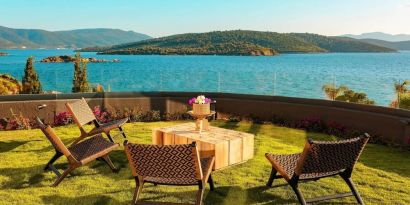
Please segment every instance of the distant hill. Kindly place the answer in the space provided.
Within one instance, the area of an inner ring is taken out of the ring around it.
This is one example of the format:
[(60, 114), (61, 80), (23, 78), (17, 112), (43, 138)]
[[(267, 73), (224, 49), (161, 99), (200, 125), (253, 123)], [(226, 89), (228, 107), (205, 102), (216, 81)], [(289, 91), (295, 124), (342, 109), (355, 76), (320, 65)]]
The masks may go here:
[(369, 33), (364, 33), (359, 35), (347, 34), (342, 36), (358, 39), (375, 39), (379, 40), (395, 42), (404, 41), (410, 41), (410, 35), (408, 34), (399, 34), (395, 35), (379, 32), (373, 32)]
[(359, 41), (355, 39), (343, 37), (328, 37), (315, 34), (301, 33), (282, 33), (270, 32), (250, 31), (236, 30), (234, 31), (219, 31), (204, 33), (194, 33), (182, 34), (130, 43), (113, 46), (105, 49), (100, 49), (99, 54), (158, 54), (165, 55), (169, 54), (190, 55), (267, 55), (279, 53), (304, 53), (327, 52), (393, 52), (395, 50)]
[(376, 45), (393, 49), (398, 50), (410, 50), (410, 41), (405, 41), (393, 42), (380, 40), (374, 39), (361, 39), (362, 42), (364, 42)]
[(329, 52), (391, 52), (396, 50), (394, 49), (388, 48), (364, 42), (354, 39), (346, 37), (330, 37), (316, 34), (302, 33), (293, 33), (289, 35), (292, 35), (314, 45), (324, 49)]
[(0, 26), (0, 48), (19, 48), (23, 47), (32, 48), (79, 48), (95, 46), (108, 46), (116, 44), (139, 41), (148, 39), (152, 37), (142, 34), (131, 31), (125, 31), (117, 29), (105, 29), (101, 28), (95, 29), (84, 29), (65, 31), (57, 31), (53, 32), (39, 29), (14, 29)]

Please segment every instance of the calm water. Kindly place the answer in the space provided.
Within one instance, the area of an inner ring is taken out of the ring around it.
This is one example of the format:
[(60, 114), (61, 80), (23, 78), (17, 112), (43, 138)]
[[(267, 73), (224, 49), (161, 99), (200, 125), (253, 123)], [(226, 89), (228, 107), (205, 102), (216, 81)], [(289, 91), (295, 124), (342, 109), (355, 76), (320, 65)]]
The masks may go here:
[[(394, 97), (393, 83), (398, 80), (410, 79), (410, 52), (401, 52), (399, 53), (344, 53), (322, 54), (285, 54), (273, 57), (204, 56), (111, 56), (103, 55), (99, 56), (94, 53), (82, 53), (83, 57), (93, 57), (107, 59), (120, 59), (121, 63), (88, 63), (88, 70), (89, 82), (102, 84), (105, 89), (109, 88), (113, 91), (200, 91), (243, 93), (315, 98), (325, 98), (321, 88), (323, 84), (334, 82), (338, 85), (345, 85), (357, 91), (366, 93), (380, 105), (388, 105)], [(73, 69), (73, 63), (42, 63), (36, 62), (35, 67), (45, 90), (55, 90), (63, 92), (70, 92), (72, 83)], [(11, 55), (0, 57), (0, 73), (8, 73), (19, 79), (22, 77), (27, 56), (33, 56), (38, 61), (47, 56), (73, 54), (71, 50), (1, 50)]]

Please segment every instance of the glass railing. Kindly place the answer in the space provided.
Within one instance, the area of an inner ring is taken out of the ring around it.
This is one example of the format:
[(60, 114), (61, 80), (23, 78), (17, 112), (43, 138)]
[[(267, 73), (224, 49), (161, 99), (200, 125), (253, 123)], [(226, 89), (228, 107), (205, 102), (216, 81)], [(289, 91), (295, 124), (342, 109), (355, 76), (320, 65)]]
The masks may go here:
[[(92, 53), (82, 53), (83, 57), (92, 57), (109, 60), (120, 59), (119, 63), (87, 63), (88, 81), (92, 91), (119, 92), (151, 92), (160, 91), (183, 92), (207, 92), (230, 93), (297, 97), (318, 99), (339, 100), (354, 102), (364, 94), (377, 105), (390, 107), (393, 101), (397, 101), (397, 95), (406, 99), (409, 94), (404, 83), (406, 79), (410, 79), (410, 74), (408, 70), (410, 63), (406, 57), (410, 56), (410, 51), (397, 54), (287, 54), (276, 57), (196, 56), (109, 56)], [(34, 64), (44, 91), (48, 93), (70, 93), (73, 83), (73, 63), (39, 63), (42, 58), (53, 55), (73, 55), (72, 51), (13, 50), (9, 56), (0, 57), (0, 74), (8, 74), (20, 81), (23, 77), (26, 58), (32, 54), (37, 58)], [(347, 86), (351, 91), (343, 98), (339, 96), (344, 95), (343, 89), (336, 92), (340, 86)], [(323, 85), (333, 85), (334, 98), (329, 94), (332, 90), (324, 90)], [(396, 83), (401, 83), (403, 88), (398, 95)], [(9, 94), (3, 89), (1, 95)]]

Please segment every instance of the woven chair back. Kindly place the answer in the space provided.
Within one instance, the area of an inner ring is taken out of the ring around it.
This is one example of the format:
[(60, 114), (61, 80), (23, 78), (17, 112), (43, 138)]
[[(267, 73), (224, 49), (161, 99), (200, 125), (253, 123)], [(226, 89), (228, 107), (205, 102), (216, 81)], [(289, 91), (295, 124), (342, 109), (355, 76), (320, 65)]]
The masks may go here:
[(352, 169), (357, 161), (363, 149), (369, 138), (369, 137), (366, 133), (366, 136), (354, 138), (346, 140), (322, 142), (320, 141), (312, 141), (308, 142), (303, 153), (302, 152), (301, 158), (296, 169), (296, 173), (302, 174), (321, 173), (335, 172), (347, 169)]
[(43, 123), (39, 118), (35, 119), (37, 120), (38, 125), (44, 134), (51, 143), (52, 145), (55, 149), (56, 150), (61, 153), (68, 157), (72, 155), (71, 154), (70, 152), (61, 140), (56, 134), (53, 129), (49, 126), (44, 124)]
[(93, 113), (88, 104), (84, 98), (82, 98), (82, 99), (72, 103), (67, 103), (66, 106), (70, 113), (71, 113), (76, 124), (80, 127), (84, 126), (84, 125), (96, 120), (94, 113)]
[(130, 164), (134, 176), (147, 177), (156, 177), (172, 179), (183, 179), (190, 180), (188, 179), (202, 180), (202, 171), (200, 165), (198, 153), (195, 144), (171, 145), (150, 145), (126, 143), (125, 148)]

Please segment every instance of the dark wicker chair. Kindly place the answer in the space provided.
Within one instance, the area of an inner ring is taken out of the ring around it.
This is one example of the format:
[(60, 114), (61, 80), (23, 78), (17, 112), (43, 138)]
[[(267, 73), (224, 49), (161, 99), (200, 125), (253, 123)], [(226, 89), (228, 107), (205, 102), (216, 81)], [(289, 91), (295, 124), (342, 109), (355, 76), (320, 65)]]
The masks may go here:
[(151, 145), (133, 144), (125, 141), (124, 144), (126, 154), (134, 177), (136, 182), (136, 187), (133, 199), (132, 204), (136, 204), (144, 184), (145, 183), (180, 186), (198, 186), (199, 188), (196, 197), (196, 204), (201, 205), (204, 193), (204, 188), (207, 182), (210, 184), (210, 190), (214, 190), (214, 186), (211, 174), (214, 161), (214, 157), (199, 159), (198, 151), (195, 142), (191, 144), (175, 145)]
[[(106, 123), (102, 123), (98, 121), (84, 98), (73, 103), (65, 103), (68, 110), (72, 115), (75, 122), (79, 128), (81, 132), (81, 136), (75, 141), (72, 143), (74, 144), (86, 137), (92, 136), (98, 134), (105, 133), (111, 142), (114, 142), (112, 137), (109, 132), (114, 129), (119, 129), (120, 133), (125, 139), (126, 137), (125, 133), (121, 127), (130, 119), (126, 118), (122, 119), (113, 121)], [(83, 126), (90, 123), (93, 123), (95, 127), (88, 132), (84, 128)]]
[[(306, 144), (302, 153), (298, 154), (284, 155), (274, 155), (267, 152), (265, 155), (272, 165), (272, 169), (270, 177), (268, 181), (267, 186), (271, 187), (274, 179), (281, 178), (285, 179), (295, 192), (299, 202), (304, 205), (308, 203), (323, 201), (343, 197), (354, 196), (359, 204), (364, 204), (359, 193), (356, 189), (351, 179), (353, 168), (366, 144), (369, 139), (369, 135), (365, 134), (364, 136), (345, 140), (330, 142), (322, 142), (309, 140)], [(298, 188), (299, 181), (306, 181), (317, 180), (326, 177), (334, 176), (337, 175), (341, 176), (349, 187), (351, 192), (329, 196), (325, 196), (306, 200)]]
[(56, 151), (56, 153), (60, 153), (60, 155), (65, 155), (67, 158), (69, 167), (61, 174), (53, 165), (53, 163), (48, 163), (47, 167), (55, 173), (59, 178), (54, 182), (52, 186), (56, 186), (72, 171), (77, 168), (97, 159), (99, 159), (103, 161), (111, 168), (113, 172), (117, 172), (117, 170), (109, 157), (109, 153), (118, 147), (119, 147), (119, 143), (113, 143), (105, 139), (101, 135), (97, 135), (81, 142), (73, 145), (67, 148), (60, 139), (55, 133), (53, 129), (49, 126), (44, 125), (41, 120), (37, 117), (37, 122), (40, 128), (47, 138), (51, 143)]

